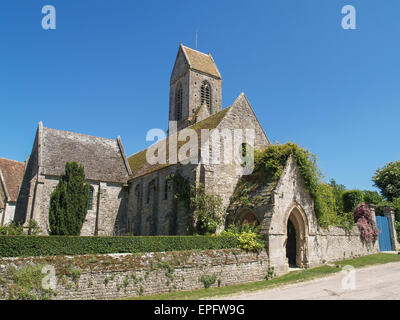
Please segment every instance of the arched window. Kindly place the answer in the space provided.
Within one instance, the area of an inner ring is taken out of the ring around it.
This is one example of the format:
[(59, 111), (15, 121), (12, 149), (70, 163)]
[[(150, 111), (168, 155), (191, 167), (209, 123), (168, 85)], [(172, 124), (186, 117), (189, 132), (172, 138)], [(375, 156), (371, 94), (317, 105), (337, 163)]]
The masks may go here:
[(92, 210), (93, 208), (93, 199), (94, 189), (91, 185), (90, 187), (89, 194), (89, 199), (88, 210)]
[(201, 96), (201, 106), (205, 103), (207, 106), (210, 113), (211, 113), (211, 89), (209, 84), (207, 81), (203, 81), (201, 87), (200, 98)]
[(147, 192), (147, 196), (146, 203), (148, 204), (150, 203), (150, 199), (151, 199), (153, 195), (154, 197), (154, 192), (156, 189), (155, 182), (154, 178), (148, 185)]
[(182, 87), (181, 83), (179, 83), (176, 88), (175, 97), (175, 117), (176, 121), (180, 121), (182, 118)]
[(247, 165), (250, 163), (254, 163), (254, 148), (250, 145), (247, 143), (242, 143), (240, 147), (242, 162), (243, 160), (242, 166)]
[(168, 198), (168, 179), (165, 179), (164, 192), (164, 200), (167, 200)]
[(136, 185), (135, 189), (136, 199), (137, 205), (139, 208), (139, 204), (141, 203), (141, 191), (139, 183), (138, 185)]
[(245, 208), (240, 211), (239, 216), (238, 222), (240, 226), (247, 225), (245, 224), (256, 227), (259, 225), (259, 221), (253, 211), (247, 208)]

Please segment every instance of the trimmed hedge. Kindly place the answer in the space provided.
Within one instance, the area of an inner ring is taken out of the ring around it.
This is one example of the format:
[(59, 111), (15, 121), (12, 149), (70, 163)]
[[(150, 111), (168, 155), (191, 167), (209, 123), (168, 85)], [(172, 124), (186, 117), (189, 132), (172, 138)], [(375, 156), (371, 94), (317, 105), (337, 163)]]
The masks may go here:
[(364, 195), (362, 191), (360, 190), (347, 190), (349, 191), (344, 191), (342, 195), (343, 201), (344, 211), (347, 212), (351, 212), (355, 209), (358, 204), (363, 202), (364, 200)]
[(236, 248), (238, 244), (236, 237), (230, 236), (138, 236), (98, 237), (59, 236), (0, 236), (0, 257), (16, 257), (39, 256), (66, 255), (101, 254), (114, 253), (162, 252), (167, 251), (200, 250)]

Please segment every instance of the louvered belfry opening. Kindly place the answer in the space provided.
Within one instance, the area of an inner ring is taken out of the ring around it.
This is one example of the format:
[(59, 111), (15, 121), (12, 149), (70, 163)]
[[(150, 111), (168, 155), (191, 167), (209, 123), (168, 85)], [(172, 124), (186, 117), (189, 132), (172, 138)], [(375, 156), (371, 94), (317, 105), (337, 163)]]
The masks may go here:
[(206, 81), (204, 81), (201, 86), (201, 107), (205, 102), (207, 106), (210, 113), (211, 115), (211, 92), (209, 83)]
[(176, 121), (180, 121), (182, 118), (182, 85), (180, 84), (178, 84), (175, 95), (175, 111)]

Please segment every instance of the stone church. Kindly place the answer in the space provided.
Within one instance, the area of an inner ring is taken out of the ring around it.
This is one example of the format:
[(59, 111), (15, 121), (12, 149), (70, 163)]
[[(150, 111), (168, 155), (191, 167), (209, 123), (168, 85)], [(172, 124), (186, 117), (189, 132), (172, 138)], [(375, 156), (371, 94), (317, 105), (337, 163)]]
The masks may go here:
[[(286, 270), (290, 264), (301, 267), (319, 264), (325, 261), (377, 251), (377, 246), (367, 247), (361, 243), (357, 228), (350, 236), (337, 227), (326, 231), (319, 228), (314, 211), (314, 202), (304, 185), (294, 161), (289, 159), (280, 180), (272, 186), (267, 186), (257, 191), (257, 196), (263, 200), (251, 207), (232, 202), (231, 198), (238, 182), (245, 173), (241, 163), (203, 162), (202, 157), (209, 152), (210, 144), (199, 141), (195, 155), (185, 153), (186, 160), (200, 157), (199, 161), (179, 162), (149, 163), (146, 156), (149, 150), (143, 150), (127, 158), (120, 138), (108, 139), (48, 128), (39, 123), (31, 154), (25, 165), (25, 171), (18, 198), (14, 221), (36, 220), (46, 235), (49, 229), (48, 220), (50, 196), (64, 170), (66, 161), (75, 161), (84, 165), (87, 180), (91, 185), (89, 208), (81, 235), (118, 235), (123, 234), (146, 235), (182, 235), (186, 233), (192, 215), (185, 206), (174, 197), (174, 185), (169, 177), (178, 173), (192, 184), (204, 184), (206, 192), (221, 195), (226, 211), (225, 219), (237, 223), (249, 221), (261, 226), (262, 231), (268, 235), (268, 251), (272, 264), (282, 271)], [(256, 149), (266, 149), (271, 143), (243, 92), (229, 107), (222, 108), (222, 77), (212, 56), (187, 47), (180, 44), (170, 79), (169, 116), (169, 130), (166, 139), (155, 143), (169, 155), (176, 152), (185, 140), (185, 130), (192, 129), (199, 138), (204, 130), (224, 132), (243, 132), (247, 129), (252, 129), (254, 134), (251, 140), (243, 134), (240, 138), (242, 142)], [(220, 154), (224, 155), (235, 153), (235, 145), (220, 143)], [(175, 146), (171, 141), (179, 141)]]

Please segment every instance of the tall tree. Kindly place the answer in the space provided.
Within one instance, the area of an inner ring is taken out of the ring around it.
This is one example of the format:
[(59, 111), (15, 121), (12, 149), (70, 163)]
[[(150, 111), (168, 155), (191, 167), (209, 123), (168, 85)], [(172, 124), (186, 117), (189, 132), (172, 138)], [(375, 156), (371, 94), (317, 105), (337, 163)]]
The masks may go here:
[(65, 166), (65, 174), (60, 177), (59, 182), (52, 194), (50, 199), (49, 222), (51, 235), (79, 235), (88, 210), (90, 185), (85, 182), (85, 176), (84, 167), (75, 162), (67, 162)]
[(329, 184), (333, 187), (333, 191), (335, 196), (337, 208), (339, 212), (343, 213), (344, 211), (344, 205), (342, 196), (344, 192), (345, 190), (346, 192), (346, 187), (342, 184), (337, 184), (337, 182), (332, 177)]
[(400, 198), (400, 159), (399, 161), (387, 163), (382, 169), (377, 169), (375, 174), (372, 179), (376, 187), (377, 187), (381, 190), (381, 194), (389, 201), (393, 201), (396, 198)]

